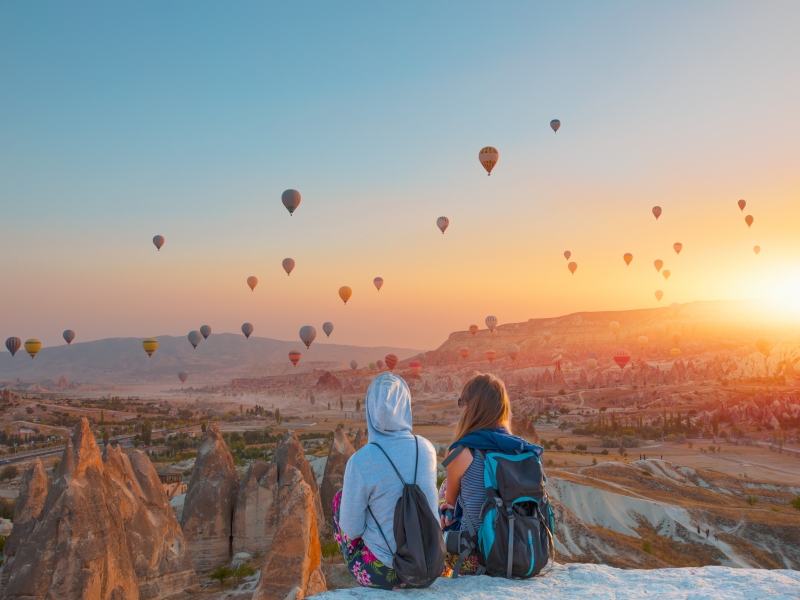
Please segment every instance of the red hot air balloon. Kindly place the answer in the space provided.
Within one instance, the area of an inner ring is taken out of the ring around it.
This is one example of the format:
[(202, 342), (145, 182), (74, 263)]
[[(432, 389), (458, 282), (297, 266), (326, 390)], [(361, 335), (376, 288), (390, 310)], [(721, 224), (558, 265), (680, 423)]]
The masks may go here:
[(613, 359), (618, 365), (623, 370), (627, 364), (630, 360), (630, 353), (624, 349), (620, 349), (615, 351), (613, 355)]
[(624, 262), (625, 260), (626, 265), (629, 265), (633, 259), (633, 255), (630, 253), (625, 253), (623, 256)]
[(413, 361), (409, 363), (409, 371), (412, 376), (416, 378), (419, 374), (421, 370), (422, 366), (419, 361)]
[(565, 259), (569, 260), (569, 259), (571, 256), (571, 251), (568, 250), (563, 253), (565, 258)]
[(486, 355), (485, 353), (486, 358), (490, 363), (494, 361), (498, 353), (494, 350), (493, 349), (486, 351)]
[(677, 242), (673, 245), (674, 251), (675, 249), (676, 254), (680, 254), (680, 253), (682, 249), (682, 244), (678, 242)]
[(459, 351), (459, 353), (462, 359), (467, 360), (470, 354), (470, 349), (466, 347), (462, 347)]
[(393, 371), (398, 362), (398, 357), (394, 354), (389, 354), (385, 356), (385, 364), (390, 371)]
[(737, 204), (741, 211), (743, 211), (746, 205), (746, 201), (744, 199), (740, 199)]
[(473, 337), (475, 336), (479, 329), (480, 328), (476, 325), (474, 324), (469, 327), (469, 330)]
[(381, 360), (377, 360), (376, 363), (378, 370), (382, 370), (384, 366), (384, 362)]
[(658, 220), (658, 219), (662, 213), (662, 208), (659, 206), (654, 206), (652, 210), (653, 215), (655, 216), (656, 220)]
[(288, 353), (289, 360), (295, 367), (299, 361), (301, 357), (301, 353), (297, 350), (293, 350)]

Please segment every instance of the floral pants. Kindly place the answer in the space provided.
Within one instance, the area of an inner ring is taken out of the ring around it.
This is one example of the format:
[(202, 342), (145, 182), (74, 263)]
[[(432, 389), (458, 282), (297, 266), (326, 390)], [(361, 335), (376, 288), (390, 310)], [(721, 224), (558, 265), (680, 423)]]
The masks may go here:
[(385, 565), (375, 557), (360, 537), (350, 541), (341, 531), (338, 524), (341, 495), (341, 491), (335, 495), (332, 506), (334, 539), (338, 544), (346, 565), (357, 581), (361, 586), (389, 590), (394, 590), (406, 587), (405, 583), (401, 582), (393, 568)]

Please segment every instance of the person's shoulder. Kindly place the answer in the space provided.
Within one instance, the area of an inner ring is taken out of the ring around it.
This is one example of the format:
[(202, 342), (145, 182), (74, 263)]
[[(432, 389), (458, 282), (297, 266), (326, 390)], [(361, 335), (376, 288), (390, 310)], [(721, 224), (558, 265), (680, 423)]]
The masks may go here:
[(421, 436), (417, 435), (416, 437), (418, 441), (421, 454), (424, 451), (435, 457), (437, 453), (436, 447), (427, 439)]

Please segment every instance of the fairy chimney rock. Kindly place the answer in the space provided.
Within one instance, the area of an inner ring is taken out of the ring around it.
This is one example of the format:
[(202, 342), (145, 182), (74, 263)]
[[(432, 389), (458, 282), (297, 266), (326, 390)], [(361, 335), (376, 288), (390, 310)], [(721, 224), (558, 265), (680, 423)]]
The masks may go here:
[(239, 482), (233, 458), (216, 424), (212, 422), (208, 427), (200, 445), (185, 499), (181, 522), (181, 526), (195, 569), (199, 571), (208, 570), (227, 562), (230, 557), (233, 513)]
[(306, 457), (302, 445), (293, 430), (288, 430), (276, 448), (273, 458), (273, 463), (277, 465), (279, 470), (278, 479), (284, 482), (287, 478), (287, 468), (294, 467), (299, 471), (311, 490), (314, 500), (315, 509), (317, 517), (317, 528), (321, 531), (326, 531), (325, 522), (316, 476)]
[[(345, 435), (343, 426), (338, 426), (332, 439), (328, 457), (325, 468), (320, 491), (321, 501), (325, 517), (330, 519), (332, 515), (331, 508), (335, 494), (342, 489), (345, 469), (348, 460), (356, 451)], [(356, 439), (362, 434), (359, 429)]]
[(263, 554), (270, 548), (278, 523), (278, 466), (259, 460), (249, 466), (238, 488), (234, 513), (232, 551), (234, 555), (240, 552), (246, 552), (252, 555), (258, 552)]

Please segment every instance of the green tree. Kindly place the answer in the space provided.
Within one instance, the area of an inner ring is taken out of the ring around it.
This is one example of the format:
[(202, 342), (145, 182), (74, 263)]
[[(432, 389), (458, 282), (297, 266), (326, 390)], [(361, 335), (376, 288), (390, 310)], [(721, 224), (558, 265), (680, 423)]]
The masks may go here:
[(241, 579), (255, 574), (255, 568), (245, 563), (240, 563), (233, 572), (233, 577), (237, 579)]
[(280, 425), (281, 423), (281, 416), (280, 409), (278, 408), (276, 408), (275, 413), (275, 419), (277, 424)]
[(105, 421), (104, 416), (104, 410), (101, 410), (100, 413), (100, 419), (99, 424), (103, 425)]
[(359, 412), (360, 410), (360, 399), (357, 399), (356, 402), (355, 408), (356, 412)]
[(102, 438), (103, 444), (107, 446), (109, 443), (110, 436), (108, 430), (104, 428), (102, 431)]
[(152, 437), (152, 424), (148, 419), (144, 419), (142, 426), (141, 438), (145, 446), (151, 445)]
[(800, 496), (795, 497), (791, 502), (791, 506), (797, 510), (800, 511)]
[(327, 409), (330, 410), (330, 402), (328, 402), (327, 405)]
[(135, 437), (132, 441), (133, 446), (136, 448), (138, 448), (141, 443), (141, 439), (137, 437)]
[(219, 580), (221, 585), (224, 585), (225, 581), (229, 579), (234, 576), (234, 571), (226, 566), (219, 566), (211, 573), (211, 578)]
[(204, 433), (206, 432), (207, 428), (206, 421), (204, 420), (202, 421), (201, 422), (201, 432)]
[(750, 506), (754, 506), (759, 500), (757, 496), (753, 495), (750, 495), (746, 497), (746, 501)]
[(18, 475), (18, 470), (16, 466), (12, 465), (7, 465), (0, 473), (0, 480), (10, 480), (16, 478)]
[(342, 395), (340, 395), (340, 410), (344, 410), (343, 401)]

